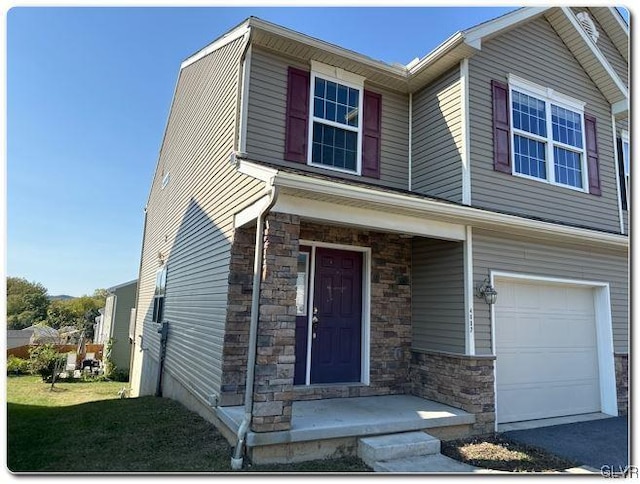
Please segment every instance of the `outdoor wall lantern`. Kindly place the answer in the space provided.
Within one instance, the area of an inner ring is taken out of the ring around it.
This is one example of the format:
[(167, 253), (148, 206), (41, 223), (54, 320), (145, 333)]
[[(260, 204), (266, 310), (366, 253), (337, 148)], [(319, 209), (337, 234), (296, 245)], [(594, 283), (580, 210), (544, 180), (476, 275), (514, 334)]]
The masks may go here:
[(476, 297), (483, 298), (488, 305), (492, 305), (496, 303), (498, 294), (494, 287), (490, 283), (489, 279), (485, 278), (483, 282), (476, 288)]

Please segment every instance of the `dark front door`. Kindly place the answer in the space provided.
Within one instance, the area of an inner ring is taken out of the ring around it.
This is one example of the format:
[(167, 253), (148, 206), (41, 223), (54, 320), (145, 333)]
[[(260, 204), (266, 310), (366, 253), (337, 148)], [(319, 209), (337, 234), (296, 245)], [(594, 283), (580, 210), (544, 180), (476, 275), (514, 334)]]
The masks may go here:
[(363, 253), (350, 251), (316, 248), (313, 304), (314, 320), (312, 327), (311, 383), (359, 382), (361, 374), (362, 268)]

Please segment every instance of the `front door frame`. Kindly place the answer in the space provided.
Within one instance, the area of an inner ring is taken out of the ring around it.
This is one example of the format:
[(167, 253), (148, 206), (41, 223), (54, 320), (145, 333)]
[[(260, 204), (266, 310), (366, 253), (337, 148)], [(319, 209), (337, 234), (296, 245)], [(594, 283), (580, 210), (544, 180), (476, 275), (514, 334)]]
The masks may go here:
[[(307, 342), (305, 386), (311, 385), (310, 380), (311, 368), (312, 331), (313, 305), (314, 301), (316, 252), (316, 247), (357, 252), (361, 252), (363, 256), (362, 274), (361, 345), (361, 384), (369, 385), (370, 381), (370, 327), (371, 287), (371, 248), (367, 247), (314, 241), (301, 239), (299, 245), (311, 248), (309, 264), (309, 281), (307, 289), (308, 293), (307, 330)], [(334, 384), (320, 384), (323, 385), (347, 385), (351, 383), (336, 383)]]

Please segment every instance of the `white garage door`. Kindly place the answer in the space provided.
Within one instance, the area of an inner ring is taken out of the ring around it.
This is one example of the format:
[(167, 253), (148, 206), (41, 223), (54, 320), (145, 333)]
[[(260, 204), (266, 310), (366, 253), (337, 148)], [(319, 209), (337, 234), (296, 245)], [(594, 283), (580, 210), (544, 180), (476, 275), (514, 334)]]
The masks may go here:
[(499, 294), (495, 308), (496, 373), (497, 391), (497, 421), (502, 423), (596, 412), (600, 412), (600, 391), (593, 289), (566, 285), (498, 279), (495, 286)]

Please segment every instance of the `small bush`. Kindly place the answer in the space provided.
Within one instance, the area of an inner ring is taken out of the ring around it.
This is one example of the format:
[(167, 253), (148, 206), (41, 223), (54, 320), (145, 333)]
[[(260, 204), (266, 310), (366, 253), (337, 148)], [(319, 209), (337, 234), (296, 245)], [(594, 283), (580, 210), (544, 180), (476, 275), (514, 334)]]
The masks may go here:
[(129, 380), (129, 372), (127, 369), (123, 369), (115, 367), (114, 368), (109, 375), (109, 379), (113, 381), (122, 382), (128, 382)]
[(14, 355), (10, 355), (7, 360), (7, 375), (12, 374), (18, 375), (23, 374), (29, 374), (29, 361), (15, 356)]
[(57, 367), (62, 369), (66, 360), (66, 355), (59, 353), (53, 345), (49, 344), (34, 347), (29, 350), (30, 355), (29, 364), (31, 372), (41, 376), (43, 381), (49, 381), (52, 377)]

